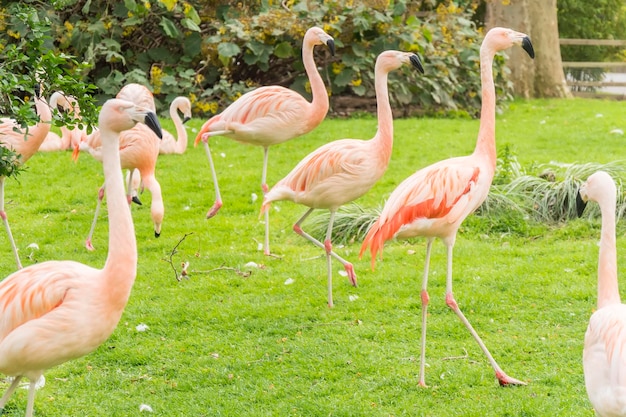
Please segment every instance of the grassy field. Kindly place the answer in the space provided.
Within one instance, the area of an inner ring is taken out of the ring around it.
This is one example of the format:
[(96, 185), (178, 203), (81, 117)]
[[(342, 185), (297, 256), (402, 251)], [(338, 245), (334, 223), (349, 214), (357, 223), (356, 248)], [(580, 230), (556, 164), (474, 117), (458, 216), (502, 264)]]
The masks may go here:
[[(204, 215), (213, 202), (213, 185), (203, 148), (190, 145), (187, 154), (161, 156), (156, 170), (167, 208), (161, 238), (154, 238), (149, 212), (150, 195), (142, 194), (143, 206), (132, 205), (139, 251), (138, 276), (128, 305), (116, 332), (96, 352), (47, 371), (47, 385), (37, 392), (36, 416), (136, 416), (144, 403), (158, 416), (594, 416), (585, 392), (581, 361), (583, 336), (595, 303), (599, 221), (577, 220), (527, 236), (475, 234), (469, 221), (457, 238), (454, 263), (454, 290), (457, 301), (502, 368), (511, 376), (528, 382), (526, 387), (500, 388), (487, 361), (465, 328), (445, 305), (445, 251), (440, 241), (435, 244), (431, 261), (429, 324), (426, 356), (428, 389), (419, 388), (420, 289), (425, 240), (389, 242), (374, 272), (368, 256), (358, 260), (359, 241), (335, 249), (354, 264), (360, 287), (352, 288), (335, 263), (335, 308), (326, 307), (326, 264), (321, 251), (291, 231), (292, 225), (306, 209), (289, 202), (274, 203), (270, 216), (272, 251), (281, 257), (265, 257), (259, 247), (265, 229), (260, 218), (262, 150), (217, 137), (212, 142), (224, 203), (217, 217), (207, 220)], [(107, 215), (102, 213), (93, 241), (96, 251), (90, 253), (83, 246), (103, 178), (100, 164), (84, 153), (75, 165), (67, 152), (34, 155), (18, 182), (7, 180), (6, 209), (25, 265), (52, 259), (71, 259), (101, 268), (107, 253)], [(497, 147), (509, 146), (525, 169), (532, 170), (549, 161), (606, 163), (624, 158), (624, 136), (610, 133), (615, 128), (626, 130), (626, 102), (579, 100), (514, 101), (497, 119)], [(395, 121), (395, 141), (391, 164), (383, 179), (357, 203), (366, 207), (380, 205), (397, 184), (417, 169), (444, 158), (472, 152), (478, 128), (477, 120), (408, 119)], [(310, 134), (271, 149), (268, 182), (272, 186), (310, 151), (329, 141), (345, 137), (370, 138), (375, 133), (376, 119), (328, 120)], [(23, 416), (27, 390), (18, 390), (5, 409), (6, 416)], [(6, 234), (2, 232), (1, 277), (13, 272), (15, 267)], [(178, 282), (169, 260), (180, 273), (181, 262), (189, 262), (189, 276)], [(618, 254), (626, 253), (624, 227), (619, 225)], [(191, 139), (203, 121), (194, 119), (187, 124)], [(164, 128), (174, 131), (169, 120), (162, 120)]]

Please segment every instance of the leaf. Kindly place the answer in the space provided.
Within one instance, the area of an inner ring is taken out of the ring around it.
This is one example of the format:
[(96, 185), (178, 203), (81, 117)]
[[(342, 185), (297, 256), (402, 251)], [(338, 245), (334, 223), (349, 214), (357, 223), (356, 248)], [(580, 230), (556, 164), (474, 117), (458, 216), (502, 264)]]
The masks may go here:
[(274, 51), (274, 54), (279, 58), (287, 58), (293, 56), (293, 49), (290, 43), (288, 42), (280, 42), (276, 47)]
[(137, 5), (135, 0), (124, 0), (124, 4), (127, 10), (131, 11), (132, 12), (136, 12), (137, 10)]
[(237, 44), (229, 42), (223, 42), (225, 43), (220, 43), (217, 48), (219, 55), (225, 57), (232, 57), (238, 55), (241, 51), (240, 47)]
[(193, 21), (192, 20), (187, 18), (183, 18), (181, 21), (181, 25), (186, 28), (192, 31), (199, 32), (201, 31), (200, 27)]
[(166, 18), (162, 18), (160, 25), (163, 29), (165, 33), (168, 37), (176, 39), (180, 36), (180, 33), (178, 29), (174, 23), (170, 20)]
[(176, 5), (177, 1), (178, 0), (159, 0), (159, 4), (160, 3), (165, 6), (168, 11), (172, 11)]

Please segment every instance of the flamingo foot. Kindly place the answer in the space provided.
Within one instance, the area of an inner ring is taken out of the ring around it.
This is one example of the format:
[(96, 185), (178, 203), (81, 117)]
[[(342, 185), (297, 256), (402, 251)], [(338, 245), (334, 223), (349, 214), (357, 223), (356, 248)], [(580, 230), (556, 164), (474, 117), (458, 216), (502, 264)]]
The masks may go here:
[(420, 380), (418, 384), (418, 386), (424, 388), (428, 388), (428, 387), (425, 382), (424, 380)]
[(87, 239), (85, 243), (86, 249), (90, 251), (94, 251), (95, 249), (92, 244), (91, 239)]
[(142, 204), (142, 203), (138, 197), (139, 196), (133, 196), (132, 198), (132, 202), (134, 202), (136, 204), (141, 206)]
[(217, 214), (219, 210), (222, 206), (222, 202), (220, 201), (216, 201), (212, 207), (207, 213), (206, 217), (207, 219), (211, 218)]
[(527, 385), (526, 383), (517, 379), (508, 376), (502, 371), (498, 371), (500, 372), (496, 372), (496, 378), (498, 379), (500, 386), (512, 386)]
[(344, 266), (344, 267), (348, 275), (348, 277), (351, 283), (354, 287), (357, 287), (357, 278), (352, 264), (347, 262)]

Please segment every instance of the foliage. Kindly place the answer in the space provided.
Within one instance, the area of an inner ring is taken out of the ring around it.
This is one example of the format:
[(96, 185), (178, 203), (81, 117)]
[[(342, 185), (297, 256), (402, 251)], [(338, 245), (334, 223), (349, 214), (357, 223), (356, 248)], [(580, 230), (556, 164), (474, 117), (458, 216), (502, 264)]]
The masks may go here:
[[(558, 17), (559, 33), (562, 38), (597, 39), (626, 39), (626, 7), (623, 0), (606, 0), (590, 2), (585, 0), (559, 0), (558, 7)], [(623, 55), (626, 49), (617, 47), (578, 45), (564, 45), (560, 47), (563, 61), (599, 61), (624, 60)], [(595, 81), (601, 79), (604, 73), (603, 69), (567, 68), (566, 73), (575, 80), (584, 81)], [(582, 90), (589, 89), (589, 87), (576, 87)]]
[(19, 155), (12, 150), (4, 146), (0, 146), (0, 177), (8, 178), (13, 176), (17, 176), (24, 168), (21, 167), (19, 159), (20, 155)]

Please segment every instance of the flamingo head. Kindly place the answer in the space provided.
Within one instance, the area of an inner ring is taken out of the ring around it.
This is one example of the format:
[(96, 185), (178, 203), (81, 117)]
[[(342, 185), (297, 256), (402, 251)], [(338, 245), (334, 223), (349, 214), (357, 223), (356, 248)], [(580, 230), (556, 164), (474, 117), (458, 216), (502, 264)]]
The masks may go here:
[(162, 138), (162, 130), (158, 119), (155, 113), (151, 110), (145, 107), (139, 106), (129, 101), (120, 99), (109, 99), (103, 104), (99, 117), (99, 125), (107, 125), (112, 130), (118, 132), (130, 129), (137, 123), (143, 123), (147, 126), (160, 138)]
[(422, 73), (424, 73), (424, 69), (420, 59), (416, 54), (409, 52), (405, 52), (393, 50), (386, 50), (378, 55), (376, 62), (375, 71), (380, 71), (389, 72), (399, 68), (403, 65), (407, 64), (411, 65)]
[[(579, 218), (583, 213), (588, 201), (595, 201), (601, 204), (603, 200), (612, 200), (614, 205), (617, 191), (615, 183), (612, 177), (606, 171), (598, 171), (587, 178), (589, 179), (580, 186), (576, 201), (577, 207), (577, 211)], [(607, 201), (608, 204), (611, 201)]]
[(525, 50), (530, 57), (534, 59), (535, 56), (533, 47), (529, 37), (525, 34), (508, 28), (494, 27), (487, 34), (483, 42), (483, 47), (488, 47), (492, 48), (496, 51), (500, 51), (508, 48), (514, 45), (519, 45)]
[(313, 45), (325, 45), (330, 49), (331, 55), (335, 56), (335, 46), (334, 39), (323, 30), (318, 27), (310, 27), (305, 34), (303, 43), (309, 42)]

